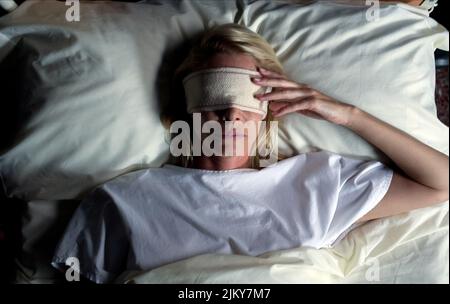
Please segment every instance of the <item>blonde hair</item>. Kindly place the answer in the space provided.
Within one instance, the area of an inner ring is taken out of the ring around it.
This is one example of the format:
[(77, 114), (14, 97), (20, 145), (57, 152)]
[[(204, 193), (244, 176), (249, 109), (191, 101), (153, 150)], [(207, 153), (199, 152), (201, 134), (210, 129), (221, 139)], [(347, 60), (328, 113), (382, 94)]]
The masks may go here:
[[(182, 120), (190, 122), (191, 119), (186, 110), (186, 103), (184, 94), (184, 90), (181, 84), (182, 79), (189, 74), (206, 67), (210, 58), (219, 53), (240, 53), (250, 55), (255, 61), (257, 66), (285, 75), (284, 69), (271, 45), (261, 36), (244, 26), (232, 23), (217, 25), (207, 30), (194, 45), (191, 49), (188, 55), (175, 71), (173, 80), (175, 89), (173, 91), (176, 104), (176, 109), (171, 109), (172, 114), (162, 119), (167, 128), (174, 120)], [(266, 123), (266, 128), (265, 137), (266, 149), (272, 150), (271, 143), (271, 138), (270, 121), (275, 121), (269, 109), (265, 119)], [(189, 166), (192, 160), (192, 156), (182, 156), (174, 160), (177, 164), (185, 167)], [(252, 168), (259, 168), (259, 161), (258, 152), (252, 159)], [(183, 91), (183, 94), (178, 93)]]

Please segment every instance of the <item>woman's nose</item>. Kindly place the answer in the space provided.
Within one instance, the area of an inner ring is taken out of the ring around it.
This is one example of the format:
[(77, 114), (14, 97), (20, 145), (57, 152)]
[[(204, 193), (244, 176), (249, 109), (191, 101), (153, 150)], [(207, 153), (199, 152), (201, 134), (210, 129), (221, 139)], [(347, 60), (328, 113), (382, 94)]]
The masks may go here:
[(242, 121), (243, 119), (243, 114), (241, 110), (237, 108), (233, 107), (232, 107), (222, 110), (222, 117), (225, 118), (226, 121)]

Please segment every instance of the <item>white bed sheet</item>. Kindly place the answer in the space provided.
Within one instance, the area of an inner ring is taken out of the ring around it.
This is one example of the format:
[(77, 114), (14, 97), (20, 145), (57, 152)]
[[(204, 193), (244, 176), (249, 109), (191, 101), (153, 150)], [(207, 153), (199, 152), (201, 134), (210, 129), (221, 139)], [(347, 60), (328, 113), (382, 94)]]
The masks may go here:
[(352, 231), (332, 249), (321, 249), (299, 248), (272, 252), (258, 257), (252, 257), (233, 255), (206, 254), (171, 264), (146, 272), (125, 274), (117, 281), (131, 284), (172, 283), (192, 284), (196, 283), (229, 284), (265, 283), (269, 284), (286, 283), (333, 283), (337, 284), (348, 283), (362, 284), (425, 283), (449, 283), (449, 273), (448, 202), (440, 205), (398, 216), (369, 222)]

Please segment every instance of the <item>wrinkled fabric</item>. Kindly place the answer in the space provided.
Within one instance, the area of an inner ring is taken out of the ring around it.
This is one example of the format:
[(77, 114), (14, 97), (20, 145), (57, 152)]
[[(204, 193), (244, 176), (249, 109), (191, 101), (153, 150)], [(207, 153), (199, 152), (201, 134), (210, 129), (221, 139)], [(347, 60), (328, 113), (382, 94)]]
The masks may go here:
[(354, 229), (332, 247), (318, 250), (307, 247), (299, 247), (292, 249), (275, 251), (255, 257), (239, 255), (229, 255), (209, 253), (166, 265), (153, 270), (125, 273), (117, 279), (117, 283), (150, 284), (244, 284), (248, 283), (257, 284), (404, 284), (449, 284), (449, 239), (448, 234), (449, 208), (448, 201), (442, 204), (399, 215), (371, 221)]
[(379, 161), (366, 161), (345, 157), (326, 151), (320, 151), (299, 155), (279, 162), (263, 169), (241, 169), (217, 171), (178, 167), (171, 165), (138, 171), (122, 176), (99, 187), (84, 200), (72, 219), (52, 261), (56, 267), (64, 263), (68, 257), (77, 257), (80, 261), (81, 274), (98, 283), (108, 282), (124, 271), (149, 270), (172, 262), (207, 253), (236, 254), (254, 256), (271, 251), (302, 246), (314, 248), (328, 247), (353, 224), (376, 205), (386, 193), (394, 171)]

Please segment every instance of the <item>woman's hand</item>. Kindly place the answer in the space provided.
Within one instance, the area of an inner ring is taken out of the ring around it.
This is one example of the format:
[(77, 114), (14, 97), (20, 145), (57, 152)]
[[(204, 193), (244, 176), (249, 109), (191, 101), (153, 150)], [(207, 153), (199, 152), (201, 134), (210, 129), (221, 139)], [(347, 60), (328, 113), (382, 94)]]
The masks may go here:
[(255, 95), (256, 98), (262, 101), (269, 101), (269, 107), (275, 117), (279, 117), (289, 113), (296, 112), (312, 118), (325, 120), (340, 125), (348, 125), (355, 106), (337, 101), (313, 89), (306, 85), (296, 83), (288, 79), (283, 75), (260, 68), (257, 69), (262, 76), (251, 78), (254, 83), (261, 86), (269, 86), (273, 88), (271, 93)]
[(401, 130), (389, 124), (354, 106), (336, 101), (305, 85), (296, 83), (279, 74), (265, 70), (259, 69), (261, 80), (253, 79), (254, 83), (263, 86), (269, 86), (274, 88), (273, 92), (256, 96), (260, 100), (268, 100), (270, 108), (277, 118), (288, 113), (297, 112), (313, 118), (322, 119), (345, 126), (385, 153), (404, 173), (394, 172), (387, 192), (376, 207), (358, 221), (364, 221), (393, 215), (447, 201), (449, 197), (449, 157), (427, 145)]

